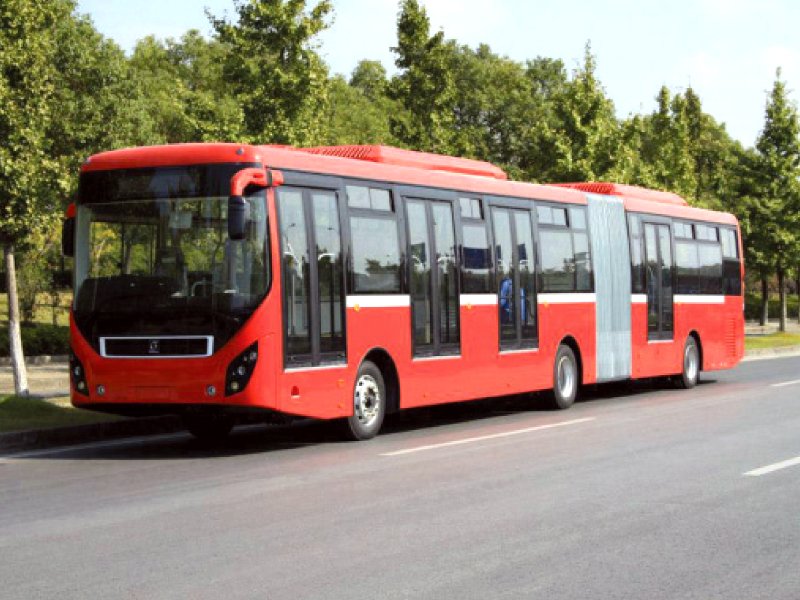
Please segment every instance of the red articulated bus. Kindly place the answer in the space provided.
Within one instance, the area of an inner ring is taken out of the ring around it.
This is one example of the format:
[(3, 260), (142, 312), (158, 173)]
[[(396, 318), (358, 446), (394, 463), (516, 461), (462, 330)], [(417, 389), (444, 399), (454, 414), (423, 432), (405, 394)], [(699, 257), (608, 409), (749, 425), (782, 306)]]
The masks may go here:
[(737, 220), (730, 214), (694, 208), (673, 194), (608, 183), (538, 185), (508, 181), (504, 171), (488, 163), (377, 146), (350, 146), (302, 149), (228, 144), (190, 144), (117, 150), (90, 157), (82, 168), (78, 196), (65, 221), (65, 253), (74, 257), (74, 303), (71, 318), (71, 386), (74, 406), (128, 415), (179, 414), (194, 435), (213, 438), (227, 434), (240, 415), (288, 415), (341, 420), (349, 437), (362, 440), (376, 435), (386, 414), (400, 409), (548, 389), (554, 408), (569, 408), (581, 385), (667, 375), (684, 388), (694, 387), (700, 372), (733, 367), (743, 356), (743, 263)]

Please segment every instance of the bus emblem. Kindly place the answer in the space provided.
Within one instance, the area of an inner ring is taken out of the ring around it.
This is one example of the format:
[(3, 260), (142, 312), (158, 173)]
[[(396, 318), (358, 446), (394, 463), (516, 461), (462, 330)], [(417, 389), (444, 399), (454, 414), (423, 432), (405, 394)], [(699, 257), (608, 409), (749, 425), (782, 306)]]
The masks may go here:
[(150, 340), (149, 345), (149, 354), (160, 354), (160, 341), (158, 340)]

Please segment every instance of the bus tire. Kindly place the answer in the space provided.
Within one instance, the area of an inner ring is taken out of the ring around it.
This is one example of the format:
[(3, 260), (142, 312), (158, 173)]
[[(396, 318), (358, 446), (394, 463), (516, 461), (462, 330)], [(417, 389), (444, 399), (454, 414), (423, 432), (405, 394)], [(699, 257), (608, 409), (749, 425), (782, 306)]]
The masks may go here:
[(234, 425), (233, 418), (222, 416), (184, 416), (182, 420), (185, 428), (191, 435), (201, 441), (211, 443), (220, 442), (228, 437)]
[(572, 348), (565, 344), (561, 344), (556, 354), (553, 370), (553, 389), (549, 396), (550, 403), (551, 408), (561, 410), (571, 407), (574, 403), (577, 396), (579, 384), (579, 370), (578, 363)]
[(682, 370), (681, 374), (674, 377), (673, 380), (676, 386), (681, 389), (690, 389), (696, 386), (699, 379), (700, 361), (700, 356), (698, 344), (694, 336), (690, 335), (686, 340), (683, 353), (682, 366)]
[(373, 362), (365, 360), (359, 368), (355, 381), (353, 392), (353, 415), (344, 420), (344, 433), (347, 439), (355, 441), (367, 440), (376, 436), (381, 427), (386, 413), (387, 397), (385, 384), (381, 371)]

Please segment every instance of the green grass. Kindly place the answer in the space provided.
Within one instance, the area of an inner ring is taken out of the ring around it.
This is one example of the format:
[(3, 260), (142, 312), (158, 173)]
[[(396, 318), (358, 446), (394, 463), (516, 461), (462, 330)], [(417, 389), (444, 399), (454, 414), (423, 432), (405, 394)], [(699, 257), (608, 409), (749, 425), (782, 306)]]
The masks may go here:
[(120, 417), (73, 408), (65, 397), (51, 400), (44, 400), (33, 397), (24, 398), (15, 396), (0, 397), (0, 434), (15, 431), (45, 429), (59, 427), (81, 425), (116, 420)]
[(796, 346), (800, 346), (800, 334), (788, 333), (773, 333), (775, 334), (752, 336), (745, 337), (745, 346), (746, 350), (753, 350), (777, 348)]

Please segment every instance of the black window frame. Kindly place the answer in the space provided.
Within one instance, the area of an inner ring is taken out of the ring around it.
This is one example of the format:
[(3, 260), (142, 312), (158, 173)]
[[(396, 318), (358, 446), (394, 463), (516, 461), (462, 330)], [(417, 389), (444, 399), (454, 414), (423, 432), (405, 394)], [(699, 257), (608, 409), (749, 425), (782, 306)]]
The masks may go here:
[[(351, 207), (348, 199), (341, 210), (345, 213), (346, 227), (346, 257), (346, 285), (348, 294), (357, 295), (385, 295), (404, 294), (408, 293), (405, 272), (406, 267), (404, 210), (400, 202), (401, 197), (396, 186), (387, 182), (347, 178), (342, 180), (341, 187), (342, 194), (347, 198), (346, 187), (363, 187), (388, 191), (390, 199), (391, 210)], [(352, 232), (352, 217), (392, 221), (396, 229), (398, 246), (398, 265), (397, 269), (398, 285), (396, 289), (390, 291), (384, 290), (359, 290), (356, 284), (355, 262)]]
[[(538, 293), (592, 293), (596, 292), (595, 281), (595, 273), (591, 242), (591, 233), (589, 223), (588, 206), (581, 204), (567, 204), (536, 200), (534, 213), (535, 217), (536, 243), (538, 247), (537, 256), (537, 281)], [(572, 263), (574, 268), (572, 275), (572, 285), (570, 289), (549, 289), (545, 284), (542, 259), (543, 246), (541, 242), (541, 233), (543, 231), (568, 231), (570, 236)], [(575, 234), (585, 234), (587, 239), (589, 270), (589, 284), (588, 289), (578, 289), (578, 279)], [(539, 207), (553, 209), (563, 209), (566, 216), (566, 225), (558, 225), (539, 222)], [(573, 225), (572, 210), (582, 210), (584, 215), (584, 227), (576, 229)]]
[(499, 314), (499, 297), (497, 269), (496, 242), (494, 231), (494, 218), (491, 209), (496, 208), (509, 210), (512, 214), (512, 233), (516, 226), (513, 222), (513, 211), (526, 211), (531, 224), (534, 267), (535, 271), (533, 296), (531, 303), (536, 315), (535, 320), (534, 337), (522, 337), (520, 318), (516, 317), (517, 338), (515, 342), (508, 341), (504, 342), (501, 336), (501, 323), (498, 317), (496, 336), (498, 351), (502, 353), (526, 350), (534, 350), (539, 348), (541, 331), (540, 316), (538, 304), (539, 296), (542, 292), (540, 276), (541, 271), (538, 224), (536, 201), (532, 199), (507, 196), (484, 196), (484, 219), (486, 223), (490, 243), (491, 269), (491, 284), (493, 288), (493, 292), (498, 298), (498, 316)]
[[(485, 198), (477, 195), (459, 194), (458, 199), (459, 213), (457, 221), (457, 227), (459, 235), (459, 245), (458, 252), (460, 256), (460, 292), (470, 294), (488, 294), (493, 293), (495, 280), (494, 273), (494, 258), (492, 232), (488, 227), (487, 202)], [(481, 291), (466, 291), (467, 273), (467, 266), (464, 230), (465, 226), (477, 226), (482, 227), (487, 246), (488, 266), (488, 275), (485, 288)], [(461, 201), (465, 198), (479, 201), (480, 218), (462, 216), (461, 207)]]

